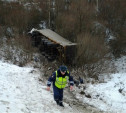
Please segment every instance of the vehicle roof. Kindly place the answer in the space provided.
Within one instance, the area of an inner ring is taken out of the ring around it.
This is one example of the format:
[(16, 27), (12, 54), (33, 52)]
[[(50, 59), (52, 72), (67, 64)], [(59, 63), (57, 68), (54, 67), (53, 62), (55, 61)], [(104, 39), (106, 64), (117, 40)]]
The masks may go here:
[(76, 45), (76, 43), (73, 43), (66, 39), (61, 36), (55, 32), (49, 29), (44, 29), (40, 30), (34, 30), (37, 31), (46, 37), (55, 42), (63, 46), (67, 46)]

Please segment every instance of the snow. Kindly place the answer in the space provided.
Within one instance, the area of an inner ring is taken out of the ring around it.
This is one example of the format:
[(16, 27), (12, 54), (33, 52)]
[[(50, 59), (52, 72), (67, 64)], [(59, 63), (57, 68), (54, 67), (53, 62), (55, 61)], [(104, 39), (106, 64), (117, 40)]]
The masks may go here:
[[(96, 107), (100, 108), (102, 110), (106, 111), (110, 111), (117, 112), (118, 110), (118, 113), (126, 113), (126, 98), (125, 93), (126, 95), (126, 89), (123, 89), (124, 94), (119, 92), (120, 87), (121, 88), (125, 88), (126, 81), (123, 80), (126, 80), (126, 73), (122, 74), (123, 75), (119, 74), (113, 74), (111, 75), (112, 79), (106, 83), (105, 83), (90, 85), (88, 88), (89, 93), (91, 94), (93, 99), (91, 101), (93, 102), (88, 102), (91, 104), (95, 106)], [(99, 97), (96, 96), (100, 95), (99, 96)], [(85, 102), (85, 99), (84, 100)]]
[[(74, 108), (70, 108), (68, 104), (64, 102), (65, 108), (65, 109), (58, 106), (56, 104), (53, 99), (53, 95), (52, 91), (46, 91), (46, 84), (42, 82), (41, 82), (37, 79), (41, 76), (39, 70), (35, 69), (32, 67), (21, 67), (8, 63), (3, 62), (5, 61), (0, 61), (0, 109), (1, 113), (67, 113), (77, 113), (77, 112)], [(91, 98), (87, 98), (87, 97), (78, 93), (76, 94), (76, 98), (80, 99), (78, 100), (83, 100), (83, 102), (95, 107), (105, 112), (114, 113), (126, 113), (126, 62), (126, 58), (125, 56), (121, 58), (116, 60), (115, 63), (118, 71), (119, 72), (108, 75), (104, 75), (104, 79), (105, 78), (107, 82), (102, 83), (98, 83), (90, 84), (92, 83), (85, 84), (86, 86), (85, 93), (91, 95)]]
[(76, 95), (77, 98), (81, 100), (82, 97), (83, 97), (83, 102), (96, 107), (102, 110), (111, 113), (109, 112), (116, 113), (126, 113), (126, 56), (124, 56), (121, 58), (116, 60), (115, 63), (118, 72), (113, 74), (108, 75), (104, 75), (105, 81), (108, 81), (104, 83), (98, 83), (92, 84), (90, 83), (86, 85), (86, 91), (85, 89), (86, 94), (90, 94), (91, 96), (91, 98), (86, 98), (79, 94)]
[(60, 109), (53, 100), (53, 96), (51, 92), (46, 91), (46, 86), (42, 83), (38, 81), (38, 78), (40, 75), (39, 71), (30, 67), (19, 67), (15, 65), (2, 62), (1, 60), (0, 62), (0, 112), (3, 113), (65, 113), (68, 111), (70, 113), (74, 113), (72, 109), (65, 103), (65, 108), (66, 106), (67, 111), (65, 109), (61, 108)]
[(31, 33), (31, 34), (36, 30), (38, 29), (33, 28), (32, 29), (29, 33)]

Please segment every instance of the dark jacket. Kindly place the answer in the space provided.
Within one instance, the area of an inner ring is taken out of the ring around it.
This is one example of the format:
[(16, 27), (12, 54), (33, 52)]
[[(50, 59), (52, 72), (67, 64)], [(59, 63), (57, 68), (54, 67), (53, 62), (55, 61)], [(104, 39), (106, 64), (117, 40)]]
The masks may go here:
[[(60, 69), (58, 69), (57, 72), (58, 76), (57, 74), (57, 77), (62, 77), (69, 76), (69, 81), (71, 86), (72, 85), (73, 87), (74, 83), (73, 78), (74, 77), (70, 76), (70, 71), (69, 73), (67, 72), (66, 71), (65, 75), (61, 75)], [(55, 72), (51, 75), (53, 76), (50, 76), (47, 82), (47, 86), (49, 86), (50, 88), (52, 81), (54, 86), (55, 85), (56, 77), (56, 72)]]

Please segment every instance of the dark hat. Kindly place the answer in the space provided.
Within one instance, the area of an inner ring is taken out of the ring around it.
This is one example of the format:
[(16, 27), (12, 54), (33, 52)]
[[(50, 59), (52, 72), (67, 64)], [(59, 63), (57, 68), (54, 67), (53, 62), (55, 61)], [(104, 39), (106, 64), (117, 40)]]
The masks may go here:
[(61, 67), (60, 65), (60, 71), (64, 72), (67, 71), (67, 67), (62, 65)]

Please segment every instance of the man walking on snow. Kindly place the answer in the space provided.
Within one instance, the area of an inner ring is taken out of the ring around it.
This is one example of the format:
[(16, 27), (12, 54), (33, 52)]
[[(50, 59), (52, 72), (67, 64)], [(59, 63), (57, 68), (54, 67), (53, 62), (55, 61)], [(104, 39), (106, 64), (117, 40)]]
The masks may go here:
[(54, 98), (55, 102), (56, 100), (57, 105), (64, 107), (62, 100), (63, 102), (63, 89), (64, 89), (66, 85), (68, 80), (69, 80), (70, 84), (70, 90), (73, 90), (74, 80), (73, 82), (73, 78), (74, 77), (70, 76), (70, 72), (68, 71), (66, 66), (60, 66), (60, 68), (53, 73), (52, 76), (50, 76), (47, 82), (47, 90), (50, 91), (50, 87), (52, 82), (53, 82), (53, 86)]

